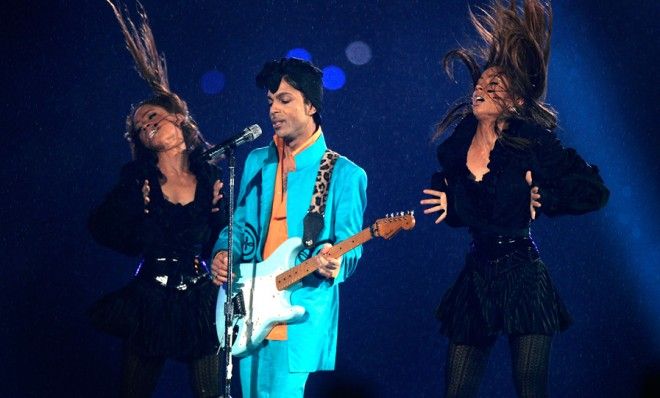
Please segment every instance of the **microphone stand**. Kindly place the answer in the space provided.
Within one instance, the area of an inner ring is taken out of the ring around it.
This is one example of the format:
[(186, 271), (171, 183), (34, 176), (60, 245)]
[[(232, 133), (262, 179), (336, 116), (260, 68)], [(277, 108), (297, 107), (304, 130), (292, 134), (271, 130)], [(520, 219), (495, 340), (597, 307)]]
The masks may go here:
[(226, 286), (226, 294), (227, 298), (224, 305), (225, 323), (225, 359), (226, 363), (225, 378), (225, 398), (231, 398), (231, 385), (233, 366), (232, 362), (233, 330), (233, 322), (234, 312), (232, 296), (233, 296), (233, 238), (234, 216), (234, 211), (235, 167), (235, 157), (234, 148), (231, 147), (226, 151), (229, 158), (229, 196), (228, 253), (228, 272)]

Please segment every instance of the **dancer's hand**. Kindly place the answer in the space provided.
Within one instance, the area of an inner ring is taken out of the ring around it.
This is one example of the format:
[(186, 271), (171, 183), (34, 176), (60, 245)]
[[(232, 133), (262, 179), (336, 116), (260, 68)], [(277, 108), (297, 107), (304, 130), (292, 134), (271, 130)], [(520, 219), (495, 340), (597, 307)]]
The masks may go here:
[(429, 207), (424, 210), (424, 214), (438, 213), (438, 217), (435, 221), (436, 224), (438, 224), (446, 218), (447, 214), (447, 197), (445, 192), (429, 189), (424, 189), (423, 192), (424, 194), (431, 195), (431, 198), (424, 199), (419, 202), (423, 205), (434, 205), (431, 207)]
[(340, 268), (341, 260), (341, 256), (338, 258), (331, 258), (328, 253), (332, 245), (326, 243), (319, 253), (315, 256), (318, 266), (317, 273), (321, 276), (325, 278), (336, 278), (339, 272)]
[(531, 171), (527, 171), (525, 177), (527, 184), (531, 187), (530, 192), (530, 216), (533, 221), (536, 217), (536, 208), (543, 206), (540, 202), (541, 195), (539, 194), (539, 190), (538, 186), (532, 186), (532, 175)]
[(214, 212), (218, 212), (220, 208), (216, 206), (220, 200), (223, 196), (221, 192), (221, 188), (223, 187), (223, 183), (219, 180), (216, 180), (213, 186), (213, 193), (212, 206), (213, 206), (211, 211)]
[(226, 282), (228, 274), (228, 251), (218, 251), (214, 257), (212, 262), (211, 269), (212, 279), (213, 283), (219, 286)]

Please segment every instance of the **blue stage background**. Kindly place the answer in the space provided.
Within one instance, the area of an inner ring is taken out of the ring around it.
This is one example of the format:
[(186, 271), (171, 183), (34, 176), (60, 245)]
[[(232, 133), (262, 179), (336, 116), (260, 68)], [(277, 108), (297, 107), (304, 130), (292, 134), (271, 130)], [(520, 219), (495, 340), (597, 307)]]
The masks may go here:
[[(324, 128), (330, 147), (359, 163), (370, 177), (365, 225), (393, 211), (416, 210), (417, 227), (390, 240), (368, 243), (356, 274), (342, 286), (339, 347), (336, 372), (312, 375), (307, 396), (352, 396), (344, 391), (379, 397), (441, 397), (447, 340), (439, 335), (433, 309), (460, 269), (469, 239), (467, 232), (433, 224), (418, 204), (436, 166), (435, 145), (428, 142), (434, 125), (456, 98), (469, 92), (470, 84), (460, 66), (456, 85), (441, 72), (440, 61), (445, 52), (475, 39), (467, 16), (467, 1), (298, 2), (288, 1), (145, 1), (159, 49), (167, 55), (171, 87), (185, 99), (209, 141), (218, 142), (256, 122), (266, 130), (256, 145), (267, 145), (270, 134), (265, 96), (254, 84), (254, 77), (265, 61), (286, 55), (293, 48), (305, 48), (319, 67), (338, 66), (345, 74), (344, 86), (325, 93)], [(9, 2), (0, 17), (2, 52), (2, 112), (0, 240), (0, 397), (116, 397), (121, 343), (92, 329), (83, 312), (96, 298), (127, 283), (137, 262), (95, 245), (85, 228), (87, 213), (115, 183), (120, 166), (131, 158), (121, 134), (130, 105), (150, 95), (146, 85), (136, 74), (114, 17), (104, 1), (58, 1), (48, 2)], [(599, 167), (613, 194), (606, 210), (580, 217), (539, 218), (532, 230), (555, 282), (575, 320), (574, 326), (553, 341), (550, 375), (553, 397), (608, 397), (639, 396), (651, 378), (658, 375), (660, 352), (660, 231), (657, 204), (659, 193), (658, 128), (658, 2), (652, 1), (621, 2), (596, 0), (572, 1), (554, 1), (555, 18), (548, 100), (560, 112), (560, 139)], [(480, 396), (514, 396), (507, 342), (502, 337), (492, 353)], [(169, 362), (158, 386), (157, 397), (191, 397), (186, 366)], [(350, 63), (344, 49), (355, 40), (368, 44), (372, 56), (364, 66)], [(249, 148), (238, 150), (240, 166)]]

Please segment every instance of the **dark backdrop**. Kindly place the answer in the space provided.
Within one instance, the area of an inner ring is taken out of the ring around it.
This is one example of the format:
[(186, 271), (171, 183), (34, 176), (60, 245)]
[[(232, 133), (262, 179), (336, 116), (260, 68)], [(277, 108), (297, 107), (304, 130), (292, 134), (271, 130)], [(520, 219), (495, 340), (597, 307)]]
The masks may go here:
[[(326, 93), (324, 127), (330, 146), (360, 164), (369, 176), (367, 224), (391, 211), (417, 209), (417, 228), (388, 241), (369, 242), (356, 274), (342, 286), (339, 349), (336, 372), (312, 375), (307, 394), (313, 397), (338, 385), (384, 397), (441, 396), (446, 343), (433, 316), (435, 306), (460, 269), (468, 240), (467, 232), (436, 225), (422, 215), (418, 202), (437, 164), (428, 137), (450, 102), (470, 89), (466, 74), (458, 73), (458, 85), (447, 80), (438, 63), (445, 52), (472, 39), (465, 1), (309, 2), (145, 1), (160, 50), (168, 56), (171, 86), (186, 100), (208, 139), (217, 142), (255, 122), (268, 126), (264, 94), (254, 87), (254, 77), (264, 61), (282, 56), (293, 47), (305, 47), (319, 66), (340, 65), (348, 75), (344, 88)], [(121, 134), (129, 106), (150, 94), (136, 74), (111, 11), (103, 1), (58, 1), (48, 2), (11, 2), (2, 6), (1, 148), (0, 323), (0, 396), (110, 397), (116, 394), (120, 343), (91, 329), (83, 313), (101, 295), (121, 286), (130, 278), (135, 261), (95, 245), (84, 227), (87, 213), (116, 180), (119, 168), (130, 156)], [(554, 396), (597, 397), (637, 396), (642, 393), (643, 381), (657, 372), (660, 329), (658, 215), (658, 147), (657, 3), (653, 1), (556, 1), (549, 98), (561, 114), (561, 139), (599, 167), (613, 194), (606, 210), (581, 217), (542, 218), (533, 225), (535, 236), (556, 284), (575, 319), (574, 326), (554, 340), (550, 376)], [(482, 389), (482, 396), (513, 396), (507, 342), (502, 338), (493, 351)], [(185, 366), (169, 363), (158, 387), (158, 397), (190, 397)], [(351, 65), (344, 54), (345, 47), (356, 39), (370, 44), (374, 57), (364, 66)], [(201, 75), (214, 68), (226, 74), (225, 90), (216, 95), (205, 95), (200, 84)], [(272, 130), (267, 127), (258, 144), (265, 145)], [(239, 149), (239, 165), (248, 149)]]

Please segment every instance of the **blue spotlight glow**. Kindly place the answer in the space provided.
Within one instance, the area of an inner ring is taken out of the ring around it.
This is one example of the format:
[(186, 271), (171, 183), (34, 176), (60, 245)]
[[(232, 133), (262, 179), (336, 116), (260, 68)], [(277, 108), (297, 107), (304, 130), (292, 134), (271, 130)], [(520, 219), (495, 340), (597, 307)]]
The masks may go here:
[(326, 89), (331, 90), (337, 90), (343, 87), (346, 81), (346, 77), (344, 71), (337, 66), (331, 65), (323, 68), (323, 85)]
[(312, 59), (311, 53), (305, 49), (303, 48), (295, 48), (290, 50), (289, 50), (286, 56), (288, 58), (297, 58), (312, 62), (311, 61)]
[(370, 47), (364, 42), (360, 41), (356, 41), (349, 44), (346, 49), (345, 53), (348, 59), (352, 64), (357, 65), (363, 65), (367, 63), (371, 60), (372, 54)]
[(225, 84), (225, 76), (223, 73), (216, 70), (206, 72), (201, 79), (201, 86), (204, 93), (211, 95), (217, 94), (221, 92), (224, 88)]
[[(602, 175), (612, 192), (608, 205), (604, 210), (606, 218), (612, 221), (609, 227), (614, 240), (620, 242), (627, 252), (629, 276), (637, 283), (633, 289), (638, 292), (640, 304), (647, 314), (644, 324), (652, 330), (655, 336), (660, 336), (660, 288), (660, 275), (656, 267), (660, 262), (660, 244), (653, 232), (655, 226), (653, 217), (646, 217), (654, 212), (653, 202), (641, 199), (648, 196), (645, 188), (648, 181), (655, 181), (653, 176), (645, 175), (645, 170), (635, 170), (629, 166), (634, 165), (639, 154), (621, 144), (621, 137), (635, 136), (630, 133), (622, 133), (631, 127), (622, 114), (610, 110), (618, 108), (613, 95), (611, 99), (601, 95), (603, 86), (616, 87), (616, 82), (607, 80), (594, 74), (601, 66), (597, 48), (584, 48), (577, 52), (567, 44), (565, 48), (556, 48), (554, 60), (554, 74), (558, 77), (548, 79), (556, 83), (561, 93), (554, 102), (565, 110), (562, 115), (564, 120), (570, 120), (571, 128), (581, 133), (572, 136), (582, 152), (591, 151), (585, 158), (603, 160)], [(581, 33), (569, 31), (566, 37), (555, 38), (555, 43), (573, 43), (573, 39)], [(656, 352), (660, 347), (660, 337), (656, 337), (651, 348)]]

